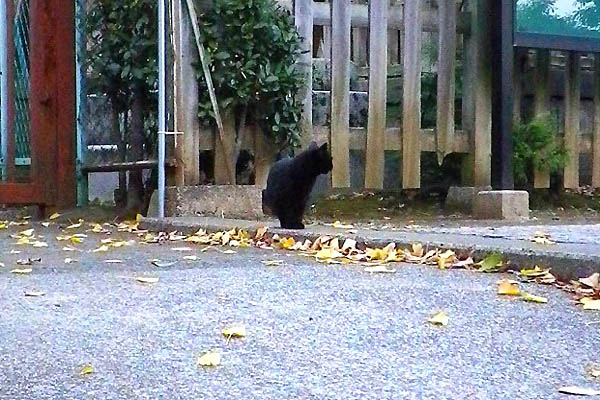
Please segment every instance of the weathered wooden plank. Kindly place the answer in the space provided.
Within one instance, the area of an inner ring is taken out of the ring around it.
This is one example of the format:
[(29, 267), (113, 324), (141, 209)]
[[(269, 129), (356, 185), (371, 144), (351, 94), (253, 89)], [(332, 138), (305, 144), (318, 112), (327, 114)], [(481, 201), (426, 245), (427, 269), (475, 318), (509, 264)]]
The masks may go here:
[(400, 46), (399, 41), (399, 31), (396, 29), (389, 29), (387, 37), (388, 49), (388, 63), (394, 65), (399, 64)]
[(255, 168), (255, 186), (265, 189), (266, 187), (268, 175), (271, 165), (276, 161), (276, 150), (274, 146), (257, 127), (253, 127), (251, 136), (254, 140), (255, 158), (254, 164)]
[(596, 53), (594, 57), (594, 129), (593, 134), (592, 157), (592, 187), (596, 188), (600, 187), (600, 54)]
[(387, 36), (388, 32), (387, 25), (387, 13), (389, 0), (370, 0), (369, 4), (370, 18), (369, 41), (369, 67), (368, 118), (366, 153), (365, 187), (373, 189), (383, 189), (384, 174), (385, 146), (386, 112), (387, 66), (388, 62), (387, 55), (388, 45)]
[(565, 147), (569, 153), (567, 164), (564, 169), (564, 188), (579, 188), (579, 145), (580, 123), (580, 55), (576, 52), (570, 52), (567, 61), (565, 88), (565, 130), (564, 139)]
[(403, 166), (402, 170), (403, 174), (402, 184), (404, 189), (413, 189), (420, 188), (420, 142), (419, 137), (420, 133), (421, 85), (421, 42), (422, 22), (421, 15), (422, 5), (420, 1), (411, 1), (405, 4), (404, 47), (405, 54), (404, 61), (403, 104), (403, 151), (402, 158)]
[(175, 113), (174, 130), (183, 132), (182, 136), (175, 136), (175, 156), (180, 162), (181, 167), (177, 168), (176, 179), (176, 185), (198, 185), (200, 181), (199, 161), (200, 143), (200, 129), (198, 115), (198, 87), (195, 69), (193, 65), (198, 62), (198, 55), (193, 38), (193, 33), (188, 12), (180, 0), (175, 0), (174, 5), (174, 21), (173, 25), (175, 50), (174, 58), (175, 66), (174, 70), (175, 76)]
[(491, 184), (491, 144), (492, 82), (490, 48), (489, 44), (491, 34), (490, 29), (489, 13), (492, 0), (468, 1), (468, 9), (471, 15), (472, 37), (469, 63), (473, 63), (474, 79), (471, 88), (474, 93), (473, 105), (474, 109), (472, 146), (473, 152), (473, 185), (478, 186), (487, 186)]
[[(534, 76), (534, 117), (540, 117), (549, 113), (549, 103), (550, 59), (550, 54), (549, 50), (539, 49), (536, 52)], [(534, 188), (550, 188), (550, 175), (548, 169), (544, 170), (534, 170)]]
[[(231, 109), (229, 109), (222, 112), (223, 130), (223, 142), (218, 135), (214, 135), (215, 140), (214, 149), (214, 175), (216, 184), (236, 184), (235, 179), (235, 162), (236, 163), (234, 155), (236, 131), (235, 115)], [(234, 173), (233, 180), (230, 176), (229, 171), (233, 171)], [(228, 159), (231, 164), (227, 166)]]
[(524, 69), (527, 58), (527, 49), (523, 48), (516, 48), (514, 52), (514, 70), (513, 75), (514, 79), (513, 84), (513, 122), (518, 124), (521, 120), (521, 114), (523, 90), (523, 83)]
[[(351, 23), (352, 27), (368, 27), (368, 4), (351, 4)], [(313, 2), (314, 18), (314, 25), (331, 26), (331, 18), (329, 8), (329, 2)], [(400, 2), (389, 8), (388, 19), (388, 24), (390, 29), (403, 30), (403, 7)], [(432, 10), (423, 10), (422, 15), (422, 30), (425, 32), (438, 32), (438, 24), (437, 13)], [(458, 14), (457, 27), (459, 33), (466, 33), (470, 32), (471, 26), (468, 13), (462, 12)], [(278, 4), (291, 11), (292, 9), (292, 0), (278, 0)]]
[(356, 66), (361, 67), (365, 66), (367, 63), (367, 43), (368, 29), (362, 28), (352, 28), (352, 59)]
[(454, 131), (454, 107), (455, 85), (456, 53), (456, 18), (457, 12), (455, 0), (439, 1), (439, 22), (440, 30), (438, 42), (439, 53), (438, 58), (437, 97), (436, 124), (437, 136), (437, 149), (438, 163), (441, 164), (445, 156), (453, 151), (452, 147)]
[(298, 92), (298, 97), (302, 103), (302, 113), (300, 121), (300, 131), (303, 148), (309, 143), (312, 137), (312, 85), (313, 81), (312, 76), (313, 27), (312, 0), (296, 0), (294, 13), (295, 17), (295, 23), (299, 33), (302, 38), (302, 48), (303, 52), (299, 57), (297, 64), (297, 69), (306, 77), (305, 82)]
[(328, 59), (330, 59), (332, 50), (331, 51), (332, 41), (332, 30), (330, 26), (323, 26), (323, 37), (321, 45), (321, 50), (322, 54), (321, 57)]
[(333, 188), (350, 187), (349, 156), (349, 87), (350, 73), (349, 69), (350, 57), (350, 0), (339, 0), (331, 3), (332, 35), (331, 60), (331, 146), (333, 160), (332, 183)]

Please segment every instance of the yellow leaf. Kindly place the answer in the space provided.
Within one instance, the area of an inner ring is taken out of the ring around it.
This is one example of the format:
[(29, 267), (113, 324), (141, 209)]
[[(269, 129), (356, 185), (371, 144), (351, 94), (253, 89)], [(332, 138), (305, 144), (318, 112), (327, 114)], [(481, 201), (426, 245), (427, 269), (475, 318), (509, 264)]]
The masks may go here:
[(215, 351), (209, 351), (200, 357), (197, 361), (197, 365), (200, 366), (216, 366), (220, 365), (221, 361), (221, 354)]
[(79, 237), (71, 237), (70, 240), (73, 244), (80, 243), (84, 242), (83, 241), (83, 239)]
[(109, 248), (107, 245), (103, 245), (98, 248), (92, 251), (95, 252), (106, 252), (110, 249)]
[(246, 329), (244, 325), (234, 325), (227, 327), (223, 328), (222, 333), (225, 337), (242, 337), (246, 336)]
[(343, 254), (333, 249), (329, 248), (323, 248), (316, 253), (315, 256), (318, 259), (332, 259), (339, 258), (343, 257)]
[(1, 224), (0, 222), (0, 229), (7, 229), (7, 227), (6, 223), (2, 222)]
[(538, 296), (524, 292), (522, 294), (522, 300), (530, 302), (543, 303), (548, 303), (548, 300), (544, 297)]
[(441, 270), (445, 268), (456, 260), (456, 256), (454, 251), (450, 250), (447, 250), (443, 253), (439, 254), (438, 259), (438, 266)]
[(433, 324), (445, 326), (448, 325), (449, 321), (449, 317), (442, 311), (429, 318), (428, 322), (429, 322)]
[(366, 251), (367, 257), (372, 260), (378, 260), (383, 261), (387, 259), (388, 254), (382, 249), (367, 249)]
[(33, 235), (34, 230), (33, 228), (31, 229), (25, 230), (20, 232), (19, 234), (23, 236), (30, 237)]
[(139, 222), (137, 223), (141, 222), (141, 221), (143, 217), (142, 215), (138, 213), (137, 215), (136, 213), (136, 222)]
[(82, 224), (83, 220), (80, 219), (78, 223), (72, 224), (66, 227), (65, 229), (73, 229), (80, 228)]
[(397, 271), (394, 269), (388, 268), (387, 266), (383, 265), (376, 265), (378, 266), (367, 267), (363, 270), (366, 272), (375, 273), (394, 273)]
[(18, 274), (28, 274), (32, 272), (32, 269), (30, 268), (25, 268), (23, 269), (14, 269), (10, 271), (11, 273)]
[(529, 277), (538, 277), (546, 275), (550, 270), (551, 269), (543, 269), (536, 265), (533, 269), (522, 269), (520, 272), (522, 276)]
[(95, 233), (100, 233), (104, 231), (104, 229), (101, 224), (96, 223), (94, 224), (93, 225), (91, 231)]
[(58, 213), (53, 213), (49, 218), (49, 220), (53, 220), (58, 218), (62, 215)]
[(572, 386), (570, 387), (562, 387), (557, 390), (561, 393), (576, 395), (589, 396), (593, 396), (600, 395), (600, 391), (592, 389), (591, 389)]
[(416, 257), (423, 257), (424, 251), (422, 244), (418, 243), (416, 243), (412, 245), (412, 255)]
[(160, 280), (159, 279), (158, 277), (137, 277), (136, 280), (141, 283), (145, 283), (152, 284), (156, 283)]
[(45, 292), (41, 291), (26, 291), (25, 294), (25, 296), (30, 297), (37, 297), (44, 296), (45, 294)]
[(264, 264), (267, 266), (280, 266), (285, 261), (281, 260), (264, 260), (260, 262)]
[(80, 375), (85, 375), (92, 374), (93, 372), (93, 368), (90, 364), (83, 366), (80, 371)]
[[(583, 308), (584, 310), (599, 311), (600, 311), (600, 299), (595, 299), (597, 300), (589, 300), (583, 303)], [(583, 302), (583, 298), (582, 301)]]
[(504, 279), (499, 282), (498, 289), (497, 293), (500, 295), (507, 295), (516, 296), (520, 295), (520, 290), (517, 284), (514, 283)]
[(30, 244), (30, 241), (28, 237), (23, 237), (16, 242), (17, 245), (21, 245)]
[(285, 238), (280, 241), (279, 243), (283, 249), (288, 249), (293, 246), (294, 246), (295, 242), (294, 238), (292, 237), (288, 237), (290, 238)]

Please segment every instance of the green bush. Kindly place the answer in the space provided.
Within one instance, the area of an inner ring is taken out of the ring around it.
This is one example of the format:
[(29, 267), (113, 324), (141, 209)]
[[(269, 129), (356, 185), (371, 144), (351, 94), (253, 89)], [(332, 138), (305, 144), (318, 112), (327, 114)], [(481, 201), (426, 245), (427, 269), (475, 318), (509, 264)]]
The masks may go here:
[(566, 164), (568, 155), (567, 151), (558, 139), (558, 126), (556, 116), (548, 114), (543, 116), (537, 117), (525, 124), (519, 123), (515, 124), (513, 131), (513, 170), (515, 183), (520, 186), (527, 186), (532, 184), (534, 170), (545, 171), (552, 174), (558, 172), (563, 169)]
[[(300, 142), (298, 127), (301, 111), (301, 102), (295, 97), (304, 82), (304, 78), (294, 66), (301, 51), (301, 39), (288, 12), (283, 9), (273, 0), (215, 0), (213, 9), (206, 15), (200, 16), (200, 28), (203, 41), (211, 66), (212, 78), (219, 104), (220, 110), (232, 109), (238, 117), (237, 125), (245, 125), (246, 114), (255, 120), (266, 134), (276, 142), (297, 146)], [(199, 117), (204, 124), (212, 124), (214, 116), (201, 66), (197, 65), (200, 94)]]

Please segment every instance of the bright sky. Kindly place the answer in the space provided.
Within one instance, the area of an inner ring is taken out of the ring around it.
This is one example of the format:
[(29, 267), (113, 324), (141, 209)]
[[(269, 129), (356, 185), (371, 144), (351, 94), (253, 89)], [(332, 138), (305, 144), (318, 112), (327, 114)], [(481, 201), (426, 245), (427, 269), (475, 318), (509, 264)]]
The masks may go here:
[(563, 16), (569, 15), (570, 14), (576, 10), (577, 10), (577, 6), (575, 1), (573, 0), (555, 0), (554, 5), (556, 11), (556, 15)]

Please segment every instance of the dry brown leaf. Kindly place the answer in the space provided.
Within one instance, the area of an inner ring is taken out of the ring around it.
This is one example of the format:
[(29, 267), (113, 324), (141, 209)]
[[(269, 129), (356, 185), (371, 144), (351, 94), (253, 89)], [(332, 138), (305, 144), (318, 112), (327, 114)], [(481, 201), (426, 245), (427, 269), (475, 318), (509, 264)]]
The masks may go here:
[(595, 273), (586, 278), (581, 278), (580, 277), (579, 282), (591, 288), (596, 289), (600, 289), (600, 273)]

